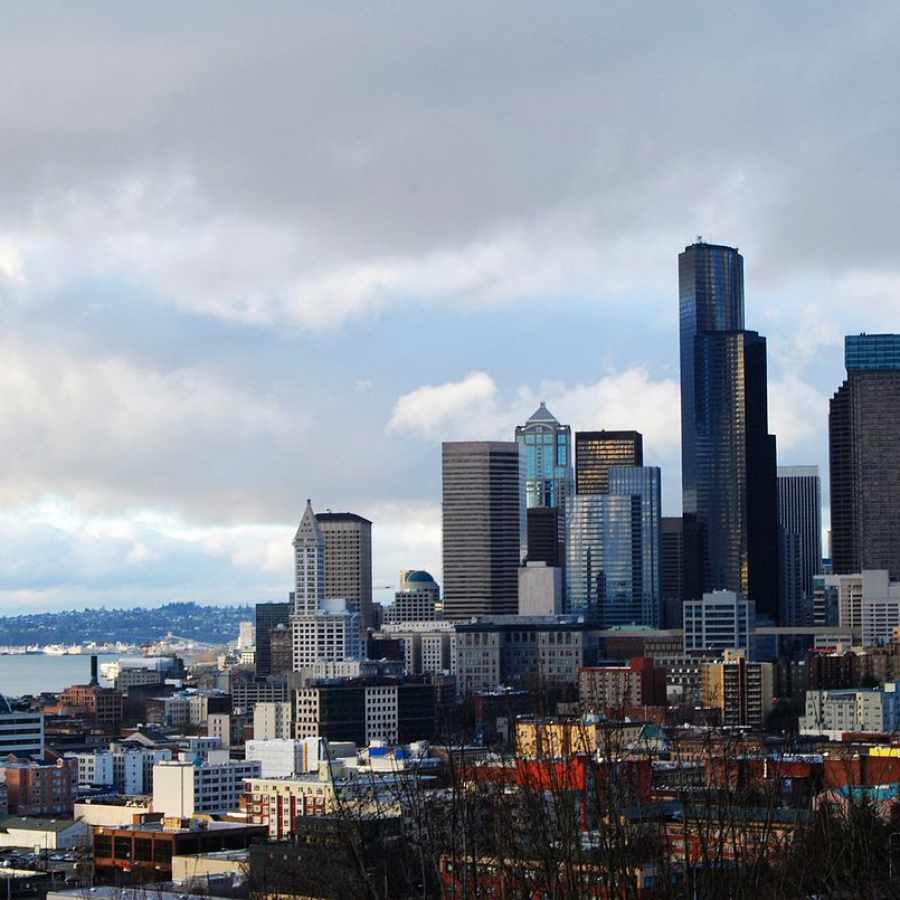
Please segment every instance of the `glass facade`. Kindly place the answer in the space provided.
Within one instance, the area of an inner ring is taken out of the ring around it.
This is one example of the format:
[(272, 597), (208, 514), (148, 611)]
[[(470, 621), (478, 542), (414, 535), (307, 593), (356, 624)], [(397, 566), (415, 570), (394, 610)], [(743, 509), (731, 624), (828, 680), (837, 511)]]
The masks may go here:
[(632, 547), (632, 556), (635, 565), (640, 567), (640, 580), (635, 582), (637, 592), (632, 600), (636, 608), (639, 603), (640, 610), (639, 623), (658, 629), (662, 624), (661, 579), (661, 471), (659, 467), (628, 467), (614, 466), (609, 469), (609, 495), (614, 496), (627, 496), (639, 500), (640, 522), (639, 544)]
[(845, 365), (848, 372), (854, 370), (900, 370), (900, 334), (861, 334), (845, 336)]
[(738, 591), (754, 601), (757, 612), (775, 619), (778, 614), (777, 554), (778, 550), (775, 438), (768, 434), (766, 342), (758, 333), (743, 330), (743, 259), (735, 248), (699, 243), (687, 247), (679, 257), (683, 509), (685, 518), (686, 582), (695, 593), (724, 589)]
[(660, 505), (660, 472), (659, 468), (611, 467), (610, 472), (610, 494), (576, 494), (567, 510), (566, 569), (566, 589), (567, 611), (582, 614), (602, 627), (634, 623), (658, 627), (660, 623), (659, 519)]
[(642, 434), (635, 431), (591, 431), (589, 432), (577, 432), (575, 437), (576, 449), (575, 476), (577, 494), (604, 494), (608, 492), (609, 480), (609, 470), (611, 466), (643, 466)]
[(563, 508), (567, 497), (571, 495), (573, 482), (571, 448), (571, 428), (560, 424), (542, 402), (539, 407), (523, 426), (516, 426), (515, 441), (523, 447), (525, 460), (525, 490), (527, 507), (550, 507)]

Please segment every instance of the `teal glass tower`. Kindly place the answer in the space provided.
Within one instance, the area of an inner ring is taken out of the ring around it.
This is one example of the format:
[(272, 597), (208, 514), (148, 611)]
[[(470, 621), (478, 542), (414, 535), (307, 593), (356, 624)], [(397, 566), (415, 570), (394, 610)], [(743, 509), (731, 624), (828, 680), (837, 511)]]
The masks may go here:
[(550, 507), (563, 508), (573, 489), (573, 470), (570, 426), (560, 424), (542, 401), (539, 407), (522, 426), (517, 426), (515, 430), (515, 441), (524, 447), (526, 474), (526, 507)]

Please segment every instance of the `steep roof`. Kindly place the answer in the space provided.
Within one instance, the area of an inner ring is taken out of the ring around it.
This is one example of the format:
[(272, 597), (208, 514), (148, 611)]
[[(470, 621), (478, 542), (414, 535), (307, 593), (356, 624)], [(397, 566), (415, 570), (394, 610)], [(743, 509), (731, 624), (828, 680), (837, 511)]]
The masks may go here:
[(294, 539), (294, 545), (312, 540), (318, 542), (323, 541), (321, 530), (314, 512), (311, 506), (311, 501), (307, 498), (307, 504)]
[(537, 410), (531, 415), (527, 421), (528, 424), (537, 423), (559, 424), (558, 420), (550, 412), (547, 408), (545, 402), (541, 401)]

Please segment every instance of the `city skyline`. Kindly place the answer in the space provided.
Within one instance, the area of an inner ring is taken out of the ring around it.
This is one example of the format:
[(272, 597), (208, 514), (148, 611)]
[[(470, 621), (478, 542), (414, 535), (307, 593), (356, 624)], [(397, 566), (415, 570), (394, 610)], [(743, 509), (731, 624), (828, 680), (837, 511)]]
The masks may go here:
[[(829, 525), (828, 401), (843, 378), (843, 336), (897, 330), (900, 278), (887, 211), (900, 180), (893, 138), (900, 116), (889, 92), (897, 71), (898, 12), (887, 3), (855, 12), (826, 9), (813, 21), (770, 9), (704, 10), (704, 28), (686, 34), (680, 10), (660, 6), (648, 31), (645, 14), (624, 11), (613, 27), (601, 9), (576, 5), (564, 16), (535, 5), (511, 20), (499, 11), (463, 6), (452, 21), (393, 13), (380, 20), (284, 8), (267, 19), (219, 9), (214, 40), (205, 6), (168, 15), (155, 11), (86, 9), (78, 23), (28, 8), (10, 15), (0, 46), (17, 73), (2, 89), (9, 139), (0, 153), (5, 202), (0, 218), (0, 439), (8, 450), (0, 484), (0, 612), (159, 603), (283, 601), (290, 586), (292, 531), (305, 498), (372, 520), (374, 599), (390, 599), (401, 568), (425, 568), (441, 583), (440, 444), (442, 440), (514, 440), (514, 429), (542, 402), (572, 430), (636, 430), (643, 434), (645, 463), (662, 468), (663, 515), (681, 513), (677, 253), (696, 236), (739, 247), (746, 261), (746, 322), (768, 340), (769, 432), (778, 436), (778, 465), (818, 465), (822, 480), (823, 529)], [(699, 137), (697, 94), (718, 111), (716, 132)], [(734, 29), (756, 37), (734, 57)]]

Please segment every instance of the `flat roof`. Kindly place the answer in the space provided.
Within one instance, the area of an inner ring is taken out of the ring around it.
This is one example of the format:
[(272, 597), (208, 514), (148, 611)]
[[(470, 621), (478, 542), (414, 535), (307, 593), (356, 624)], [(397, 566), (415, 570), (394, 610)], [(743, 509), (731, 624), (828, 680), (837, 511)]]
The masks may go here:
[(12, 829), (28, 831), (44, 831), (61, 832), (75, 825), (77, 820), (70, 818), (55, 818), (57, 819), (11, 816), (0, 817), (0, 830)]

